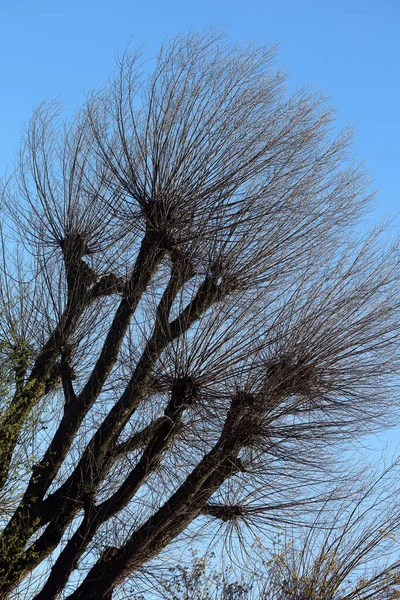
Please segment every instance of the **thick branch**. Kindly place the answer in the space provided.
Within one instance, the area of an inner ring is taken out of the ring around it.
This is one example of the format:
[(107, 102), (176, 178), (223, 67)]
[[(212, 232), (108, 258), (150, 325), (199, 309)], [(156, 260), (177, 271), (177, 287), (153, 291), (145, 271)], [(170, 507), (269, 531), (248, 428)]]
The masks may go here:
[[(128, 422), (146, 391), (151, 371), (162, 351), (172, 340), (184, 333), (199, 316), (220, 297), (218, 289), (214, 282), (207, 280), (201, 285), (195, 297), (184, 310), (180, 316), (168, 325), (168, 315), (174, 299), (182, 283), (173, 273), (161, 300), (157, 311), (155, 328), (124, 392), (109, 413), (91, 440), (75, 470), (63, 485), (43, 503), (43, 508), (41, 512), (46, 521), (56, 515), (64, 504), (64, 497), (73, 497), (94, 483), (98, 485), (112, 461), (115, 445), (114, 441)], [(96, 461), (95, 471), (98, 475), (98, 481), (93, 483), (93, 461)]]
[(88, 506), (83, 521), (60, 554), (52, 568), (51, 572), (41, 592), (33, 600), (39, 600), (44, 597), (48, 600), (54, 600), (63, 588), (70, 575), (76, 566), (80, 557), (84, 553), (99, 527), (103, 523), (126, 506), (151, 472), (156, 469), (165, 451), (170, 445), (174, 436), (179, 428), (182, 412), (190, 402), (190, 398), (187, 397), (183, 386), (175, 385), (172, 389), (171, 398), (166, 408), (164, 418), (158, 419), (157, 429), (152, 423), (154, 432), (145, 450), (137, 464), (116, 492), (99, 506)]
[[(28, 502), (21, 503), (21, 515), (15, 514), (14, 523), (22, 522), (22, 518), (37, 522), (38, 527), (56, 518), (57, 524), (56, 529), (61, 531), (60, 522), (64, 523), (66, 527), (88, 497), (92, 496), (113, 462), (115, 444), (113, 440), (118, 436), (138, 405), (145, 392), (149, 375), (162, 350), (174, 339), (186, 331), (201, 315), (210, 306), (222, 297), (222, 293), (213, 278), (207, 278), (200, 287), (196, 295), (179, 317), (169, 324), (168, 315), (175, 297), (184, 281), (177, 271), (173, 271), (170, 281), (163, 295), (157, 311), (155, 328), (131, 379), (125, 391), (94, 436), (74, 471), (65, 483), (53, 494), (40, 505), (34, 503), (35, 511)], [(67, 430), (62, 431), (63, 420), (42, 462), (44, 472), (36, 471), (41, 474), (33, 479), (25, 496), (29, 493), (37, 499), (37, 490), (41, 484), (41, 490), (48, 490), (49, 482), (45, 475), (49, 470), (55, 474), (55, 459), (50, 454), (58, 442), (64, 450), (69, 439), (73, 439), (75, 433), (72, 429), (80, 407), (80, 400), (84, 396), (88, 383), (79, 396), (76, 405), (70, 408), (69, 419), (65, 423)], [(48, 455), (51, 460), (50, 465), (44, 462)], [(13, 535), (12, 522), (7, 529)], [(57, 450), (53, 455), (57, 456)]]
[(114, 449), (114, 455), (116, 460), (120, 457), (136, 450), (148, 444), (161, 425), (164, 424), (167, 419), (164, 415), (156, 419), (141, 431), (134, 434), (124, 441), (116, 445)]
[(215, 446), (203, 459), (166, 503), (145, 523), (135, 532), (124, 546), (112, 553), (103, 555), (91, 570), (85, 580), (68, 600), (98, 599), (111, 592), (125, 577), (155, 556), (190, 524), (203, 511), (207, 501), (226, 479), (243, 469), (237, 455), (241, 447), (234, 433), (247, 407), (239, 402), (235, 395), (219, 440)]
[(37, 357), (30, 374), (24, 386), (18, 386), (15, 395), (0, 424), (0, 489), (4, 484), (7, 478), (10, 462), (22, 428), (28, 414), (44, 395), (49, 392), (50, 380), (57, 381), (52, 376), (56, 359), (59, 355), (62, 338), (67, 336), (73, 329), (83, 309), (83, 305), (77, 301), (74, 305), (68, 304), (60, 320), (59, 324), (50, 336)]
[(109, 274), (102, 276), (93, 286), (87, 293), (87, 300), (88, 304), (89, 304), (101, 297), (110, 295), (118, 293), (120, 294), (124, 292), (126, 284), (123, 278), (117, 277), (114, 273), (109, 273)]
[(106, 598), (108, 594), (132, 572), (156, 556), (200, 514), (205, 502), (221, 485), (226, 479), (235, 474), (241, 469), (240, 461), (232, 457), (218, 457), (221, 449), (217, 449), (215, 456), (213, 451), (208, 455), (204, 459), (162, 508), (137, 530), (124, 546), (111, 553), (104, 553), (97, 562), (77, 590), (69, 596), (67, 600), (97, 600)]
[[(52, 482), (67, 453), (83, 419), (97, 398), (117, 358), (122, 341), (132, 316), (142, 295), (146, 288), (163, 253), (158, 248), (152, 236), (144, 237), (126, 293), (118, 308), (99, 357), (88, 381), (80, 394), (65, 409), (63, 417), (49, 447), (41, 461), (34, 467), (32, 477), (21, 502), (13, 517), (2, 534), (2, 538), (6, 547), (11, 539), (18, 540), (18, 548), (22, 549), (32, 533), (31, 525), (35, 520), (40, 527), (37, 520), (40, 503)], [(40, 366), (43, 372), (42, 379), (50, 373), (52, 365), (49, 359), (51, 355), (55, 359), (60, 347), (61, 335), (51, 345), (48, 341), (46, 348), (45, 359), (40, 355), (31, 376), (40, 373)], [(64, 373), (63, 386), (65, 391), (72, 390)], [(80, 505), (75, 503), (74, 511)], [(55, 518), (55, 514), (45, 521)], [(37, 383), (32, 386), (36, 390)]]

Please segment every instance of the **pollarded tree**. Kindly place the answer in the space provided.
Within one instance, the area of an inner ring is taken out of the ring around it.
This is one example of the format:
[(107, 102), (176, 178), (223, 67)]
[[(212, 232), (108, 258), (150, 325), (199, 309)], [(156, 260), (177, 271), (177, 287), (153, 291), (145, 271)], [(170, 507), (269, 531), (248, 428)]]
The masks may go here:
[(131, 574), (137, 573), (196, 527), (247, 520), (258, 525), (298, 519), (321, 497), (327, 481), (335, 478), (333, 451), (335, 445), (392, 422), (399, 403), (396, 379), (399, 369), (399, 259), (396, 245), (387, 246), (376, 229), (361, 237), (359, 223), (369, 205), (368, 183), (348, 151), (350, 132), (332, 138), (333, 117), (323, 98), (303, 90), (288, 94), (283, 74), (272, 67), (273, 48), (230, 46), (217, 32), (180, 36), (162, 48), (152, 75), (147, 76), (136, 55), (125, 54), (114, 82), (94, 94), (71, 122), (61, 124), (55, 104), (38, 108), (28, 126), (15, 173), (4, 185), (1, 351), (6, 364), (1, 426), (1, 481), (5, 498), (0, 553), (2, 598), (109, 600)]

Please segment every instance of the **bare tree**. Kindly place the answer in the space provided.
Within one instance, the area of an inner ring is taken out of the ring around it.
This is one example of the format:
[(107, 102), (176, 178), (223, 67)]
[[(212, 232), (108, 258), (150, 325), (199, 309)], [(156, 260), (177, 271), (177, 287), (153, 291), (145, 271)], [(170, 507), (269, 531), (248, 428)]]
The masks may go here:
[(28, 124), (16, 170), (3, 186), (1, 345), (4, 369), (0, 433), (1, 482), (5, 499), (0, 547), (1, 598), (105, 600), (116, 597), (122, 583), (162, 553), (165, 559), (186, 536), (246, 517), (250, 527), (273, 529), (277, 522), (299, 523), (345, 470), (346, 460), (334, 452), (346, 441), (394, 422), (399, 404), (398, 388), (400, 307), (397, 292), (399, 265), (397, 244), (387, 244), (379, 227), (361, 235), (360, 223), (370, 204), (369, 182), (351, 155), (349, 130), (333, 137), (333, 113), (322, 97), (305, 90), (288, 92), (284, 75), (273, 67), (274, 48), (232, 46), (213, 31), (176, 38), (162, 48), (150, 77), (136, 54), (125, 53), (114, 81), (92, 95), (73, 119), (63, 124), (56, 104), (40, 106)]

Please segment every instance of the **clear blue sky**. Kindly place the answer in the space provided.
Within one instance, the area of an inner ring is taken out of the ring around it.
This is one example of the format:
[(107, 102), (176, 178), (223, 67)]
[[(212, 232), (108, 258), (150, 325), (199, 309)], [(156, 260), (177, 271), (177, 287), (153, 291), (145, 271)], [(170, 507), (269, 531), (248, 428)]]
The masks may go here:
[(85, 93), (112, 73), (115, 52), (124, 48), (130, 38), (137, 44), (147, 43), (149, 55), (153, 55), (163, 39), (194, 27), (214, 24), (223, 26), (232, 40), (245, 41), (257, 38), (264, 42), (281, 42), (279, 63), (291, 72), (293, 84), (309, 84), (330, 94), (338, 110), (339, 124), (355, 121), (358, 128), (356, 149), (360, 158), (368, 158), (367, 164), (379, 189), (380, 210), (397, 210), (399, 199), (397, 176), (400, 169), (400, 120), (399, 115), (400, 77), (400, 1), (396, 0), (210, 0), (197, 1), (159, 0), (69, 0), (0, 0), (0, 54), (1, 76), (0, 113), (0, 174), (10, 165), (19, 140), (22, 123), (27, 120), (33, 107), (42, 100), (60, 97), (70, 112), (81, 102)]

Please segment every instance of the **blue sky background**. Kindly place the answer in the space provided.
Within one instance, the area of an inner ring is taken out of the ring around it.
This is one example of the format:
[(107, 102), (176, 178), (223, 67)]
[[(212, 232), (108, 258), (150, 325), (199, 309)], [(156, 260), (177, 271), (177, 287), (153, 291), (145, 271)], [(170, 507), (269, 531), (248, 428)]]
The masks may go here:
[[(147, 44), (147, 56), (154, 56), (163, 39), (191, 29), (214, 24), (224, 27), (231, 41), (248, 41), (256, 39), (264, 43), (280, 42), (279, 64), (289, 71), (294, 85), (307, 84), (328, 94), (338, 109), (338, 124), (342, 126), (353, 121), (357, 126), (356, 151), (360, 159), (365, 159), (379, 191), (376, 217), (388, 211), (399, 213), (398, 175), (400, 168), (399, 68), (400, 56), (400, 0), (214, 0), (193, 1), (169, 0), (80, 0), (59, 1), (41, 0), (0, 0), (0, 48), (1, 82), (0, 105), (0, 177), (12, 165), (14, 153), (18, 146), (22, 126), (38, 103), (58, 97), (64, 102), (67, 112), (72, 112), (84, 99), (86, 92), (112, 75), (115, 53), (124, 49), (131, 37), (133, 46)], [(400, 435), (391, 432), (388, 439), (395, 443)]]
[(185, 1), (177, 0), (80, 0), (0, 0), (0, 50), (1, 82), (0, 105), (0, 175), (11, 165), (23, 122), (29, 118), (33, 107), (41, 101), (59, 97), (70, 112), (82, 102), (86, 91), (107, 79), (112, 73), (116, 50), (123, 50), (131, 37), (134, 46), (146, 43), (148, 56), (153, 56), (163, 39), (194, 27), (222, 24), (232, 41), (245, 41), (258, 39), (263, 43), (281, 42), (279, 63), (290, 71), (294, 85), (308, 84), (329, 94), (337, 108), (339, 125), (355, 122), (358, 130), (356, 150), (359, 157), (365, 159), (379, 191), (379, 214), (387, 210), (397, 211), (399, 203), (398, 187), (400, 124), (399, 111), (400, 81), (400, 2), (396, 0), (224, 0)]

